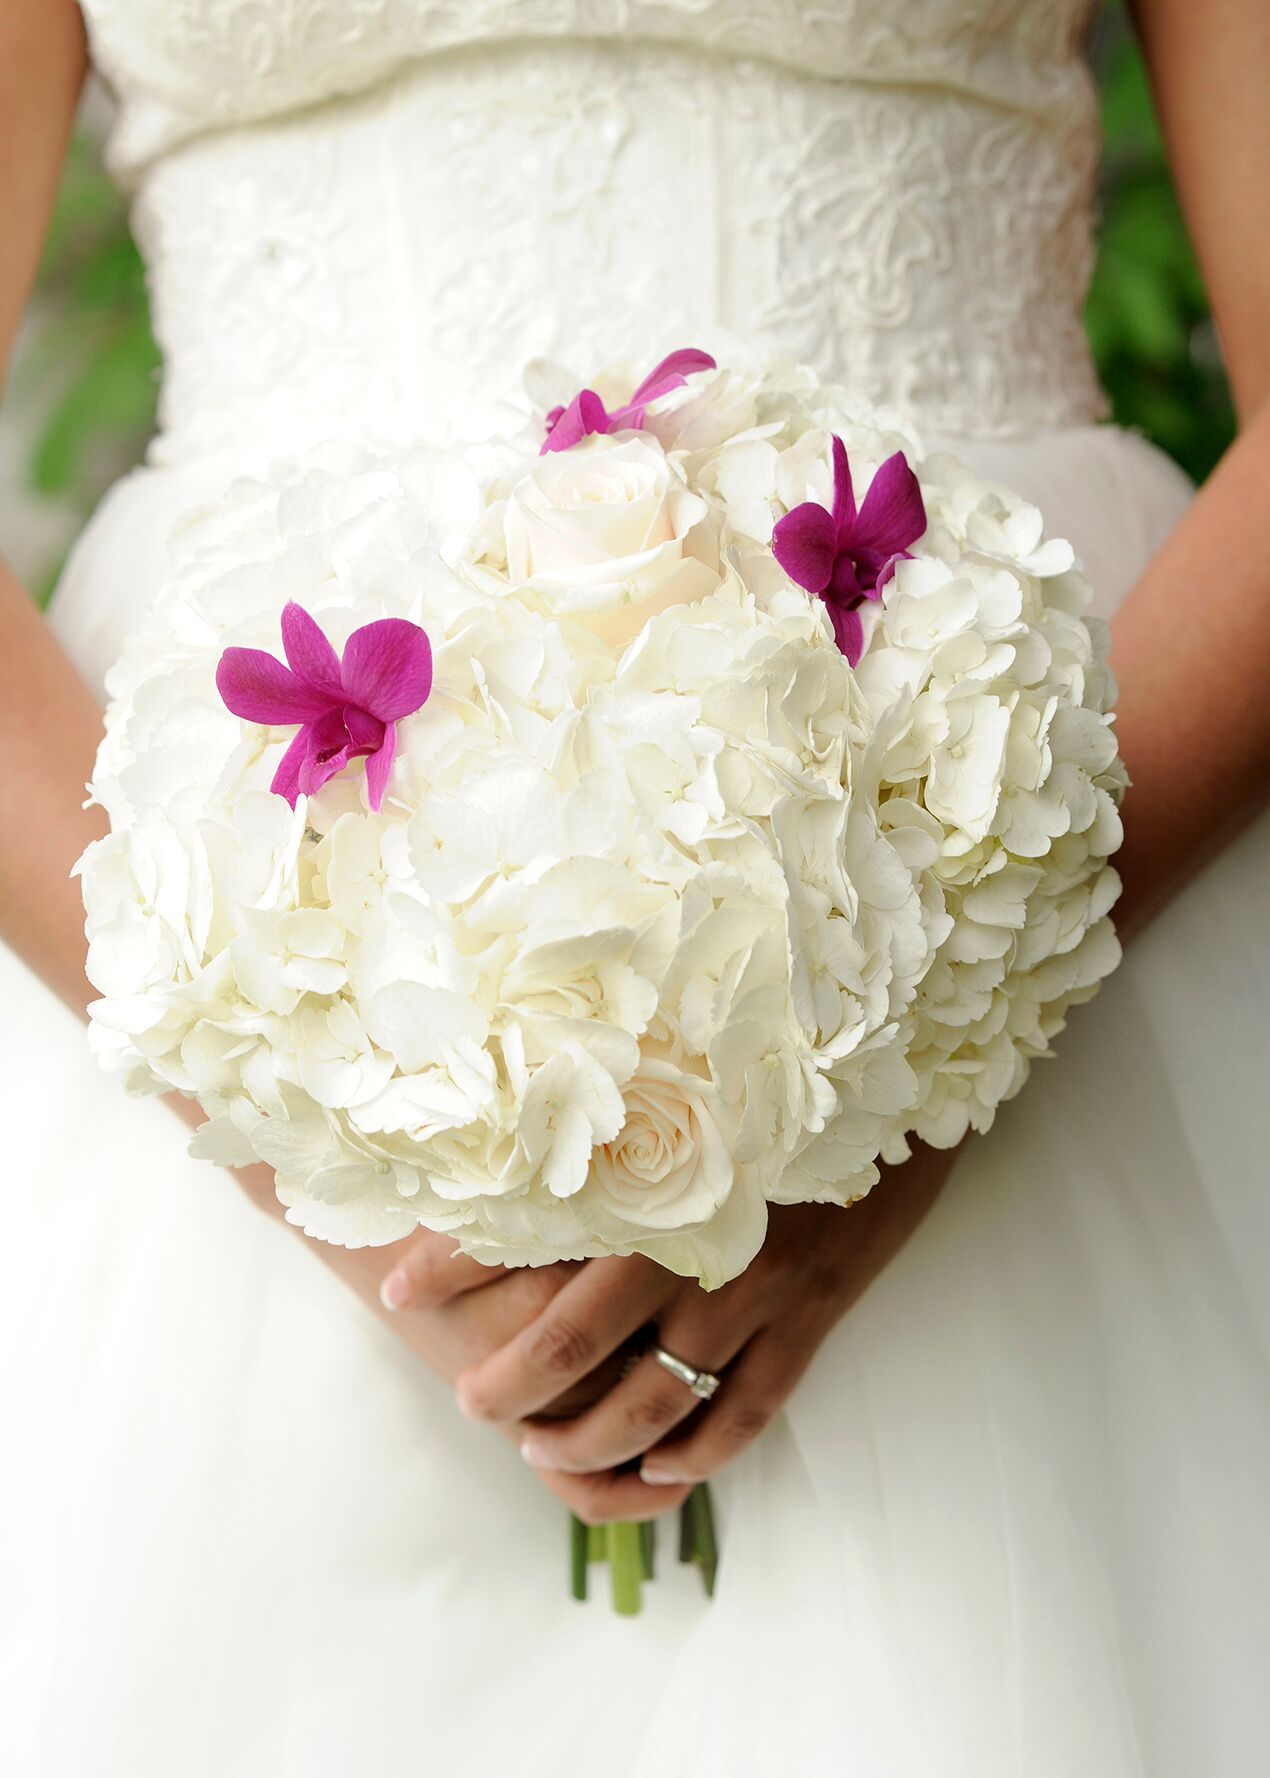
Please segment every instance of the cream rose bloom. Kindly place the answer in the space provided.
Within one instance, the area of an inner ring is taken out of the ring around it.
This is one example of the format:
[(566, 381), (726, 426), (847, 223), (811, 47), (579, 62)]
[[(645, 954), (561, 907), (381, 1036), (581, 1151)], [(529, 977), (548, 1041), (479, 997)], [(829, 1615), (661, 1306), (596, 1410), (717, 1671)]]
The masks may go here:
[(658, 442), (649, 435), (597, 436), (571, 450), (545, 456), (511, 489), (503, 518), (509, 580), (533, 604), (553, 617), (573, 617), (586, 623), (610, 646), (620, 647), (633, 638), (649, 618), (668, 607), (706, 597), (719, 585), (716, 546), (705, 522), (709, 510), (704, 499), (691, 491)]
[(720, 1095), (709, 1080), (656, 1057), (645, 1056), (636, 1075), (624, 1087), (625, 1119), (616, 1137), (593, 1151), (587, 1192), (611, 1214), (646, 1230), (680, 1230), (709, 1220), (731, 1191), (734, 1173), (732, 1124)]

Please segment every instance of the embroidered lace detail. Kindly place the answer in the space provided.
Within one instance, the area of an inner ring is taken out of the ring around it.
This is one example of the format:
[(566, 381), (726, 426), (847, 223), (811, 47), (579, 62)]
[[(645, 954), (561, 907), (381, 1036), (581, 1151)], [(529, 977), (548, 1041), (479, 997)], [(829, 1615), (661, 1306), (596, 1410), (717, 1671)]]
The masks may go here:
[(180, 456), (252, 438), (280, 449), (351, 425), (414, 434), (464, 428), (516, 387), (523, 361), (541, 353), (576, 365), (717, 339), (722, 331), (774, 346), (945, 433), (1001, 434), (1083, 423), (1102, 410), (1079, 318), (1091, 255), (1091, 192), (1098, 140), (1090, 82), (1078, 52), (1086, 0), (660, 0), (93, 0), (88, 10), (97, 57), (123, 98), (113, 162), (138, 185), (137, 216), (167, 360), (160, 455)]

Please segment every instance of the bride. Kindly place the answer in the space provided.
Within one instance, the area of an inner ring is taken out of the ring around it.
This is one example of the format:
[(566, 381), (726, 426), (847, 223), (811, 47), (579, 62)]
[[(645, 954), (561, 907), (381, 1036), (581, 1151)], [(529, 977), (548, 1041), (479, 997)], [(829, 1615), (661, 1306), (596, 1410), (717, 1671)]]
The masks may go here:
[[(1081, 0), (85, 0), (0, 0), (0, 341), (7, 352), (33, 275), (87, 58), (121, 101), (109, 158), (133, 194), (165, 359), (160, 437), (87, 528), (45, 624), (11, 578), (1, 581), (0, 1099), (7, 1193), (0, 1275), (6, 1453), (0, 1486), (0, 1762), (21, 1778), (390, 1778), (610, 1772), (633, 1778), (1243, 1778), (1264, 1763), (1270, 1647), (1270, 1195), (1265, 1191), (1266, 839), (1270, 601), (1270, 132), (1263, 0), (1140, 0), (1138, 21), (1243, 418), (1240, 438), (1199, 495), (1145, 442), (1106, 426), (1080, 325), (1097, 142)], [(186, 1158), (187, 1132), (160, 1102), (125, 1100), (86, 1056), (82, 916), (68, 867), (98, 827), (83, 805), (106, 669), (157, 587), (173, 531), (232, 477), (337, 433), (479, 435), (536, 354), (587, 368), (732, 336), (774, 346), (906, 414), (925, 435), (1035, 499), (1078, 551), (1114, 629), (1130, 796), (1120, 924), (1129, 960), (988, 1137), (890, 1172), (860, 1207), (779, 1209), (751, 1271), (710, 1297), (638, 1259), (492, 1275), (426, 1234), (397, 1249), (343, 1253), (287, 1231), (267, 1177), (228, 1178)], [(667, 1562), (636, 1621), (567, 1597), (561, 1500), (593, 1520), (663, 1513), (711, 1476), (725, 1549), (714, 1601)], [(621, 1377), (604, 1361), (650, 1320), (669, 1349), (725, 1377), (709, 1406), (651, 1362)]]

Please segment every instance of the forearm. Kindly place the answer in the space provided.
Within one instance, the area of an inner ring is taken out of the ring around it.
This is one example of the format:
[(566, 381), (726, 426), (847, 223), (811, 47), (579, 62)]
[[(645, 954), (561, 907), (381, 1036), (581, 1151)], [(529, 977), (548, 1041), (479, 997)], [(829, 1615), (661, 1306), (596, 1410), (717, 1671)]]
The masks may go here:
[(1116, 924), (1131, 937), (1265, 806), (1270, 785), (1270, 404), (1251, 419), (1139, 583), (1113, 626), (1113, 662), (1120, 684), (1117, 725), (1121, 748), (1133, 781), (1125, 806), (1125, 846), (1116, 861), (1125, 882)]
[(6, 567), (0, 564), (0, 736), (0, 831), (16, 837), (0, 848), (0, 937), (81, 1017), (91, 995), (84, 973), (85, 950), (83, 902), (70, 870), (87, 844), (107, 830), (103, 812), (83, 806), (102, 724), (101, 710), (30, 599)]
[[(72, 666), (34, 604), (9, 571), (0, 565), (0, 725), (0, 832), (21, 837), (0, 849), (0, 937), (82, 1018), (92, 994), (84, 973), (86, 951), (83, 905), (71, 867), (86, 845), (107, 830), (103, 812), (83, 805), (103, 720), (98, 703)], [(378, 1314), (378, 1288), (395, 1250), (348, 1251), (312, 1241), (310, 1248)], [(260, 1166), (236, 1175), (238, 1184), (261, 1210), (282, 1220), (270, 1171)], [(399, 1338), (435, 1364), (436, 1352), (423, 1350), (425, 1329), (415, 1317), (398, 1317), (391, 1323)], [(170, 1105), (192, 1127), (204, 1116), (192, 1102), (171, 1098)]]

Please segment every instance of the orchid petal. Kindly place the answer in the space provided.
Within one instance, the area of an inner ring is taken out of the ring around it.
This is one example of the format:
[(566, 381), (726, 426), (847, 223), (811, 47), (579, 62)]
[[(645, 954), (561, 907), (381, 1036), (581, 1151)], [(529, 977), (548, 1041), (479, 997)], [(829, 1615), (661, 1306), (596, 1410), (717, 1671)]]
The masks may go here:
[(306, 794), (316, 795), (329, 780), (339, 775), (348, 764), (352, 754), (346, 745), (332, 754), (310, 758), (301, 775), (301, 788)]
[(322, 693), (328, 702), (342, 700), (339, 658), (327, 637), (310, 614), (294, 601), (289, 601), (282, 612), (281, 630), (284, 649), (291, 668), (306, 684)]
[(396, 725), (390, 722), (385, 728), (382, 743), (367, 759), (366, 770), (367, 791), (370, 809), (377, 814), (381, 809), (395, 754), (397, 741)]
[(299, 786), (309, 797), (350, 763), (349, 731), (343, 721), (343, 709), (328, 709), (304, 728), (307, 744), (299, 773)]
[(223, 653), (216, 669), (217, 690), (228, 709), (242, 719), (267, 726), (282, 725), (306, 721), (322, 713), (330, 704), (329, 698), (299, 678), (273, 656), (261, 650), (229, 646)]
[(845, 446), (841, 438), (834, 434), (831, 448), (834, 485), (832, 514), (835, 530), (840, 543), (844, 540), (845, 535), (855, 524), (857, 511), (850, 468)]
[(871, 548), (883, 556), (892, 556), (918, 540), (926, 530), (927, 520), (919, 483), (902, 452), (896, 452), (879, 467), (864, 499), (852, 543), (861, 548)]
[(829, 513), (817, 503), (807, 502), (793, 509), (778, 522), (773, 530), (772, 547), (774, 556), (790, 578), (810, 593), (819, 594), (828, 586), (833, 571), (836, 551), (836, 535), (833, 521)]
[(295, 808), (300, 793), (300, 774), (310, 748), (310, 734), (308, 726), (304, 725), (300, 728), (285, 751), (279, 763), (270, 786), (272, 792), (285, 798), (291, 807)]
[(569, 404), (551, 426), (540, 450), (540, 454), (569, 449), (590, 434), (607, 433), (610, 429), (610, 419), (602, 400), (593, 390), (583, 389)]
[(315, 794), (327, 780), (343, 769), (352, 754), (342, 709), (332, 707), (306, 726), (302, 732), (306, 740), (306, 749), (298, 771), (298, 788), (306, 794)]
[(670, 391), (683, 385), (688, 375), (717, 368), (716, 361), (710, 354), (695, 348), (680, 348), (670, 353), (658, 363), (633, 392), (628, 409), (645, 405)]
[(432, 654), (428, 637), (420, 627), (402, 618), (381, 619), (356, 630), (350, 637), (344, 651), (341, 670), (345, 695), (348, 701), (384, 722), (394, 721), (419, 709), (429, 696), (432, 682)]
[(847, 609), (857, 606), (865, 597), (876, 596), (870, 593), (868, 581), (860, 574), (859, 565), (850, 553), (843, 553), (838, 555), (834, 563), (831, 577), (824, 595), (826, 600)]
[(884, 588), (894, 576), (896, 563), (902, 559), (907, 560), (912, 559), (911, 554), (906, 548), (888, 557), (879, 570), (876, 579), (875, 588), (866, 595), (871, 598), (880, 599)]
[(355, 705), (349, 704), (343, 708), (343, 720), (353, 751), (358, 754), (374, 753), (382, 744), (387, 726), (384, 721)]
[(858, 610), (829, 603), (827, 607), (831, 620), (837, 645), (851, 667), (857, 666), (863, 652), (864, 644), (863, 624)]

